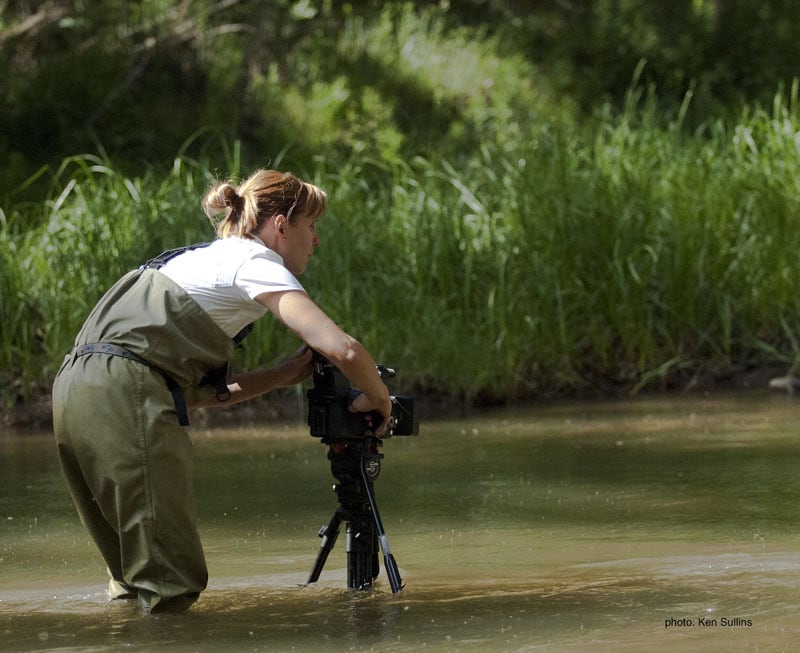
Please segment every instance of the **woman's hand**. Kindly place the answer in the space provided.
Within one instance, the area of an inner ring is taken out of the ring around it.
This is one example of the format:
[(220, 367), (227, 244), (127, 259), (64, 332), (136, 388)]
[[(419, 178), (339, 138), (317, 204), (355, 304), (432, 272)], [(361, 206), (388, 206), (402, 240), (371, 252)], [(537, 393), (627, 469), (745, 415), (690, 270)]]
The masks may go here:
[[(387, 430), (392, 408), (391, 400), (374, 402), (364, 393), (360, 393), (350, 405), (351, 412), (358, 413), (365, 413), (365, 420), (368, 424), (370, 429), (374, 432), (376, 436), (381, 437), (385, 435)], [(378, 412), (383, 418), (378, 425), (374, 423), (372, 412)]]
[(272, 368), (276, 375), (281, 387), (289, 387), (300, 383), (311, 375), (313, 367), (311, 362), (313, 353), (309, 347), (303, 346), (297, 350), (290, 356), (277, 366)]

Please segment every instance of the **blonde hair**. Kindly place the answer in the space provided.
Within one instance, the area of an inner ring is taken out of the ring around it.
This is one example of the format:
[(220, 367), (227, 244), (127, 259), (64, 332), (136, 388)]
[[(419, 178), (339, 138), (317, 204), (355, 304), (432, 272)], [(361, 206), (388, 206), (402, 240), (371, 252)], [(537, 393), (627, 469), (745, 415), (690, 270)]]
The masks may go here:
[[(202, 201), (202, 209), (215, 227), (218, 237), (223, 238), (231, 236), (250, 238), (260, 229), (264, 222), (276, 215), (285, 215), (290, 223), (295, 223), (298, 216), (318, 218), (327, 211), (327, 195), (323, 190), (312, 184), (302, 181), (291, 173), (260, 169), (255, 172), (237, 187), (232, 180), (219, 181), (212, 186)], [(220, 213), (224, 213), (223, 219), (217, 219)]]

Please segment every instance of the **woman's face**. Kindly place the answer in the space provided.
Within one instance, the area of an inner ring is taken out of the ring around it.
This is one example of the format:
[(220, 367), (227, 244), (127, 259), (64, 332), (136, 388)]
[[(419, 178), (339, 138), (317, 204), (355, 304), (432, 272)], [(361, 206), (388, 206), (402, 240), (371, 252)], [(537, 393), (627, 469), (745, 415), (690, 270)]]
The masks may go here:
[(317, 224), (321, 217), (313, 218), (305, 216), (299, 216), (294, 223), (286, 222), (284, 226), (283, 238), (280, 242), (276, 251), (282, 256), (286, 268), (295, 275), (300, 275), (305, 271), (314, 251), (321, 243), (317, 230)]

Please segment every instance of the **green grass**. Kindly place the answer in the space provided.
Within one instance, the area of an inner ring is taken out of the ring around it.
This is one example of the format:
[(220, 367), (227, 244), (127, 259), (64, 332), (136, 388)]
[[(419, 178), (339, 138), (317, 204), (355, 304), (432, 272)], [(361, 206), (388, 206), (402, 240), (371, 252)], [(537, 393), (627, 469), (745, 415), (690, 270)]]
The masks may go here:
[[(586, 391), (598, 383), (623, 378), (631, 389), (646, 387), (680, 370), (731, 366), (759, 359), (792, 362), (798, 353), (796, 338), (800, 324), (800, 290), (796, 262), (800, 244), (800, 156), (796, 105), (778, 98), (770, 112), (747, 110), (736, 124), (711, 123), (695, 135), (659, 117), (646, 95), (632, 94), (628, 109), (620, 115), (601, 114), (592, 128), (574, 129), (555, 122), (535, 122), (511, 138), (488, 142), (467, 157), (336, 156), (315, 159), (301, 174), (329, 190), (331, 211), (321, 225), (322, 245), (302, 281), (312, 295), (343, 327), (364, 341), (381, 361), (400, 367), (404, 384), (470, 396), (478, 394), (532, 396), (561, 391)], [(104, 289), (125, 271), (163, 249), (213, 237), (198, 202), (215, 174), (207, 163), (178, 156), (169, 175), (126, 177), (99, 156), (70, 157), (52, 176), (52, 191), (45, 203), (8, 206), (0, 216), (1, 294), (0, 360), (7, 403), (49, 383), (83, 319)], [(298, 343), (270, 319), (263, 321), (238, 361), (243, 368), (263, 365), (289, 352)], [(240, 172), (236, 145), (228, 153), (230, 169)]]

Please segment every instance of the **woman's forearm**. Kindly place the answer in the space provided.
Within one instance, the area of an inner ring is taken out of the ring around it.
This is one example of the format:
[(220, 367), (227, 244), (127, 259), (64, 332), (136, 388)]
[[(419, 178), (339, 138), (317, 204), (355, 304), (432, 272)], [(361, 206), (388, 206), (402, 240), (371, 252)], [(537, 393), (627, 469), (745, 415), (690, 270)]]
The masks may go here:
[(201, 408), (226, 407), (240, 403), (269, 392), (284, 386), (278, 382), (278, 376), (273, 369), (266, 369), (251, 372), (233, 375), (229, 377), (227, 386), (230, 396), (223, 401), (213, 396), (197, 404), (196, 407)]
[(348, 336), (340, 349), (336, 348), (328, 352), (321, 352), (333, 362), (349, 380), (352, 386), (363, 392), (377, 406), (386, 407), (389, 403), (389, 393), (387, 387), (378, 374), (375, 362), (368, 350), (356, 340)]
[(280, 364), (274, 367), (250, 372), (237, 373), (229, 376), (227, 380), (230, 397), (225, 401), (221, 401), (216, 397), (212, 397), (198, 404), (197, 407), (220, 407), (234, 405), (280, 388), (293, 386), (311, 375), (311, 364), (312, 352), (306, 347), (302, 347)]
[(363, 345), (345, 332), (313, 302), (307, 294), (295, 291), (279, 293), (265, 293), (257, 298), (312, 348), (324, 356), (340, 369), (354, 387), (363, 392), (370, 400), (374, 408), (387, 417), (392, 410), (388, 390), (377, 372), (375, 361)]

